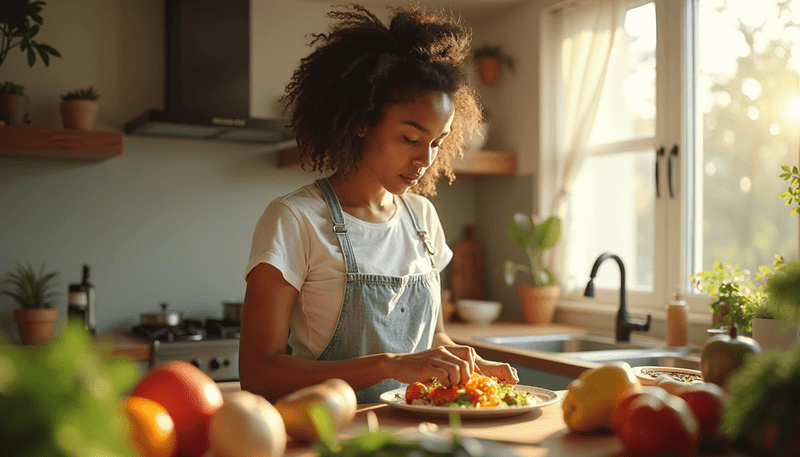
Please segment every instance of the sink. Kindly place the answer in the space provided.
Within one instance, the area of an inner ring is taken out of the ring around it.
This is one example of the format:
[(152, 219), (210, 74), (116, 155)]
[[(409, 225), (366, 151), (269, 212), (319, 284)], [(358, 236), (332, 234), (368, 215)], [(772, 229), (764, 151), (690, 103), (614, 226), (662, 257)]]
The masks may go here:
[(632, 366), (663, 366), (692, 369), (700, 369), (700, 360), (695, 351), (685, 348), (660, 347), (656, 344), (637, 342), (618, 342), (613, 338), (582, 333), (565, 333), (561, 334), (498, 336), (477, 337), (477, 339), (489, 343), (521, 349), (553, 353), (569, 358), (600, 363), (615, 361), (623, 361)]
[(618, 342), (611, 338), (581, 333), (577, 334), (567, 333), (563, 334), (522, 335), (512, 336), (493, 336), (476, 338), (489, 343), (522, 349), (558, 353), (569, 353), (589, 351), (599, 351), (637, 349), (645, 349), (650, 346), (627, 342)]

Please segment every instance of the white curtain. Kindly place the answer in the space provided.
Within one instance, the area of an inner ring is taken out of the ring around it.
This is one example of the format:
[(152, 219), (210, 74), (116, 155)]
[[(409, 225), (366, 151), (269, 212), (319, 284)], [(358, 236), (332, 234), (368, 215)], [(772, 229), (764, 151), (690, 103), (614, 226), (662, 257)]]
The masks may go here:
[(568, 291), (574, 286), (566, 280), (569, 244), (563, 241), (570, 239), (572, 189), (586, 155), (588, 139), (593, 125), (606, 75), (613, 61), (616, 43), (620, 38), (629, 0), (584, 0), (561, 5), (558, 9), (544, 13), (542, 24), (542, 60), (543, 126), (543, 153), (540, 165), (543, 201), (542, 207), (562, 219), (562, 240), (553, 251), (549, 260), (562, 286)]

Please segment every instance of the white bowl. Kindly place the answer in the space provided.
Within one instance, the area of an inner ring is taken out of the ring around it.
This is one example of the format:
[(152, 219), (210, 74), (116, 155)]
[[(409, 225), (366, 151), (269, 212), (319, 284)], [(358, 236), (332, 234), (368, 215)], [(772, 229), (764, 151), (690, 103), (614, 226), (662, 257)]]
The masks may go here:
[(495, 321), (499, 316), (502, 309), (502, 302), (494, 301), (478, 300), (460, 299), (457, 303), (457, 311), (459, 316), (465, 321), (473, 324), (485, 326)]

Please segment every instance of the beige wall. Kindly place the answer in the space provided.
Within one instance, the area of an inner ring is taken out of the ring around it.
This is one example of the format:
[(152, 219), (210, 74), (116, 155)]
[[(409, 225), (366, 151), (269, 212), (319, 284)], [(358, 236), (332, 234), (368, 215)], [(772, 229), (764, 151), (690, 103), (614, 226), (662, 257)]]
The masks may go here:
[[(314, 179), (314, 174), (278, 168), (270, 147), (189, 140), (125, 137), (123, 155), (100, 163), (83, 163), (0, 157), (0, 271), (8, 271), (17, 262), (46, 263), (49, 270), (60, 271), (61, 291), (80, 279), (81, 264), (90, 263), (97, 295), (99, 331), (128, 327), (138, 323), (140, 313), (156, 311), (161, 301), (190, 316), (221, 315), (221, 301), (243, 300), (245, 284), (243, 278), (253, 227), (269, 201)], [(23, 84), (31, 100), (30, 114), (36, 126), (60, 128), (59, 94), (93, 84), (102, 95), (96, 130), (123, 131), (125, 123), (148, 108), (163, 108), (163, 13), (161, 0), (48, 0), (43, 12), (44, 24), (37, 40), (55, 47), (64, 57), (28, 68), (22, 55), (15, 50), (0, 69), (0, 80)], [(487, 277), (512, 250), (505, 239), (505, 219), (516, 211), (530, 210), (533, 196), (532, 175), (536, 140), (534, 88), (527, 85), (535, 72), (522, 40), (506, 48), (517, 56), (519, 70), (491, 91), (481, 88), (496, 117), (489, 146), (520, 151), (524, 175), (512, 178), (460, 179), (452, 186), (440, 185), (440, 195), (433, 198), (451, 244), (461, 239), (466, 225), (476, 223), (487, 250)], [(308, 52), (306, 34), (325, 28), (326, 2), (295, 0), (252, 0), (252, 24), (251, 115), (275, 116), (275, 103), (299, 59)], [(494, 27), (504, 44), (519, 33), (531, 40), (523, 19), (511, 14), (476, 30), (476, 35), (487, 36)], [(13, 302), (6, 296), (0, 297), (0, 329), (14, 339)], [(509, 288), (491, 287), (496, 278), (489, 277), (490, 293), (509, 301), (504, 316), (521, 316)], [(65, 311), (66, 293), (57, 302)], [(507, 30), (501, 25), (507, 21), (515, 29)]]

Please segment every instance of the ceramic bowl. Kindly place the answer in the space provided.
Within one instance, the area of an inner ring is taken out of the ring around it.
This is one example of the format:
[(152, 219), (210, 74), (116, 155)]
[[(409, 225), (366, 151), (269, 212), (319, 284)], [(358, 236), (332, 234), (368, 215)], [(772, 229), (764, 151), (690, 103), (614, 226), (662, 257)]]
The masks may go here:
[(458, 316), (466, 322), (478, 325), (488, 325), (496, 320), (499, 316), (502, 309), (502, 303), (497, 301), (475, 300), (462, 299), (457, 301), (457, 308)]

